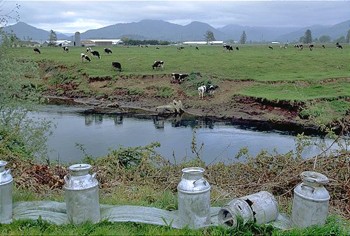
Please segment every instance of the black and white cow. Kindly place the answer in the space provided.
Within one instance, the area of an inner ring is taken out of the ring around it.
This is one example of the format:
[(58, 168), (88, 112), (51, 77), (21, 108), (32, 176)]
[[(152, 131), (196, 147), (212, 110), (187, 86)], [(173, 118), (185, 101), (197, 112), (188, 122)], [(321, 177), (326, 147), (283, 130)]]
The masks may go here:
[(214, 94), (215, 90), (220, 86), (217, 85), (211, 85), (207, 86), (207, 88), (206, 93), (207, 91), (210, 95)]
[(233, 47), (229, 45), (223, 45), (223, 48), (229, 51), (232, 51), (233, 49)]
[(186, 78), (187, 77), (190, 75), (186, 73), (181, 74), (183, 73), (172, 73), (172, 76), (171, 83), (176, 83), (181, 84)]
[(119, 71), (121, 71), (122, 70), (121, 65), (122, 64), (116, 61), (115, 61), (113, 62), (112, 63), (112, 67)]
[(269, 49), (273, 50), (273, 47), (272, 46), (268, 46)]
[(158, 69), (159, 68), (163, 69), (164, 65), (164, 61), (161, 61), (158, 60), (154, 61), (154, 62), (152, 66), (153, 69)]
[(339, 44), (339, 42), (336, 43), (336, 48), (339, 49), (343, 49), (343, 46)]
[(107, 54), (112, 54), (112, 50), (109, 48), (104, 48), (104, 52)]
[(69, 52), (69, 48), (66, 46), (64, 46), (62, 47), (63, 51), (68, 53)]
[(314, 45), (312, 44), (309, 45), (309, 50), (312, 51), (314, 47)]
[(198, 89), (199, 98), (202, 98), (203, 99), (205, 91), (206, 93), (207, 87), (204, 85), (203, 85), (199, 87), (198, 87), (197, 91)]
[(36, 53), (41, 54), (41, 51), (36, 47), (32, 50)]
[(91, 54), (96, 57), (100, 59), (101, 57), (99, 52), (97, 51), (91, 51)]
[(215, 90), (220, 86), (209, 84), (205, 85), (203, 85), (199, 87), (198, 86), (198, 91), (199, 97), (203, 99), (205, 93), (207, 93), (211, 95), (214, 94)]
[(99, 58), (100, 60), (101, 57), (99, 52), (94, 50), (93, 51), (91, 47), (87, 47), (87, 50), (86, 51), (91, 53), (91, 55), (92, 55)]
[(91, 60), (86, 54), (82, 53), (81, 54), (81, 58), (82, 62), (86, 61), (90, 62)]

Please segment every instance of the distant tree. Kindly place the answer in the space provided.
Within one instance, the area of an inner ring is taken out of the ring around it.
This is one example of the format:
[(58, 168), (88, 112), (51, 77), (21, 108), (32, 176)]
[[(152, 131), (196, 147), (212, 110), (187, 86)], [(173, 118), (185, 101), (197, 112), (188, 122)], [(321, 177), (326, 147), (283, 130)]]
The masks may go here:
[(321, 37), (320, 35), (319, 42), (322, 43), (327, 43), (331, 42), (331, 37), (327, 35), (322, 35)]
[(214, 34), (212, 31), (208, 30), (204, 35), (206, 42), (209, 43), (211, 41), (216, 41)]
[(243, 31), (241, 37), (240, 38), (240, 42), (241, 44), (245, 44), (247, 40), (247, 36), (245, 32), (246, 31)]
[(346, 37), (346, 43), (350, 43), (350, 30), (348, 30)]
[(304, 35), (303, 40), (302, 42), (308, 44), (308, 43), (312, 43), (313, 42), (312, 38), (312, 34), (310, 29), (307, 29)]
[(54, 46), (56, 45), (57, 37), (56, 33), (52, 30), (51, 29), (49, 36), (49, 41), (48, 46)]

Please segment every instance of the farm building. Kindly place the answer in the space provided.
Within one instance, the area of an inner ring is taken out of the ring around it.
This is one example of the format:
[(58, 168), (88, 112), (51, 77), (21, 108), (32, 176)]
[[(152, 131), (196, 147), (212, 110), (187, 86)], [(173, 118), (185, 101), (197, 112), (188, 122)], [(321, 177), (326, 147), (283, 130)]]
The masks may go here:
[(82, 40), (81, 43), (82, 45), (89, 46), (110, 46), (123, 43), (121, 39), (89, 39), (87, 40)]
[(222, 45), (223, 43), (223, 41), (208, 41), (210, 42), (204, 41), (186, 41), (182, 43), (185, 45), (208, 45), (206, 44), (211, 45)]

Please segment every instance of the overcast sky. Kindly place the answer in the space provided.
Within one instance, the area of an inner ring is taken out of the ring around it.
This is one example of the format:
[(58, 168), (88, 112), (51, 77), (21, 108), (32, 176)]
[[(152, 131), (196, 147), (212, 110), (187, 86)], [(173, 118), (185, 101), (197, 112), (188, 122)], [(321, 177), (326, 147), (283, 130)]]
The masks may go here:
[[(182, 25), (186, 25), (193, 21), (199, 21), (207, 23), (216, 28), (231, 24), (237, 24), (247, 26), (281, 26), (304, 27), (316, 24), (327, 25), (333, 25), (350, 19), (350, 1), (231, 1), (226, 0), (208, 1), (178, 1), (174, 0), (154, 1), (126, 1), (68, 0), (57, 0), (53, 1), (41, 0), (37, 1), (23, 0), (0, 0), (0, 15), (6, 14), (16, 7), (16, 3), (20, 5), (18, 10), (20, 21), (27, 23), (35, 27), (46, 30), (53, 30), (57, 32), (66, 33), (85, 32), (86, 30), (99, 28), (119, 23), (124, 23), (137, 22), (144, 19), (162, 20)], [(14, 19), (8, 24), (15, 24)]]

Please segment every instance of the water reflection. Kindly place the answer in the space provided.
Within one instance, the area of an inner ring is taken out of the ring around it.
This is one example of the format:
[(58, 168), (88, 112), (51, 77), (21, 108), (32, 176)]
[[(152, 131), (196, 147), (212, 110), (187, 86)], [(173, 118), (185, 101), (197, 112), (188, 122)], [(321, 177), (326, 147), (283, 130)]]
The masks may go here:
[[(271, 153), (276, 151), (281, 154), (295, 150), (296, 144), (295, 137), (282, 132), (266, 132), (256, 131), (258, 126), (248, 129), (243, 125), (228, 121), (221, 121), (205, 118), (183, 116), (132, 116), (124, 114), (103, 115), (99, 114), (84, 114), (83, 111), (79, 113), (68, 108), (57, 107), (36, 113), (36, 117), (53, 121), (57, 128), (53, 130), (53, 135), (49, 137), (48, 146), (50, 152), (48, 158), (53, 161), (58, 160), (62, 162), (80, 162), (85, 155), (85, 153), (93, 157), (105, 156), (111, 149), (116, 149), (122, 146), (127, 147), (144, 146), (157, 141), (162, 145), (155, 150), (170, 161), (179, 163), (185, 159), (188, 160), (195, 157), (192, 144), (194, 135), (202, 159), (207, 163), (219, 161), (227, 162), (240, 161), (234, 158), (242, 148), (247, 148), (252, 157), (264, 150)], [(306, 158), (319, 153), (319, 149), (313, 148), (303, 154)], [(85, 152), (78, 148), (76, 144), (81, 144)]]

